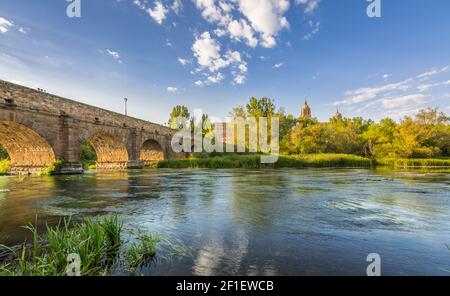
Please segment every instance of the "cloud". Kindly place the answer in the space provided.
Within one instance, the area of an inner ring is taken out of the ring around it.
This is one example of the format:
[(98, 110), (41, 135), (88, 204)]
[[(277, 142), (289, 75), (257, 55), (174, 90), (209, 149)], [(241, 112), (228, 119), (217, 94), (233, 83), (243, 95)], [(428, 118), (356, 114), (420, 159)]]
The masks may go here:
[(171, 9), (178, 15), (181, 11), (183, 9), (183, 5), (181, 0), (174, 0), (172, 6), (171, 4)]
[(271, 48), (276, 45), (276, 40), (275, 38), (280, 30), (284, 28), (289, 28), (289, 24), (285, 16), (283, 14), (289, 10), (290, 5), (288, 0), (239, 0), (239, 8), (242, 13), (250, 22), (255, 31), (261, 34), (261, 45), (264, 47)]
[(282, 63), (278, 63), (274, 65), (273, 68), (277, 69), (282, 67), (284, 64)]
[[(206, 20), (211, 23), (217, 23), (223, 26), (225, 26), (230, 22), (232, 18), (228, 13), (231, 12), (230, 6), (225, 5), (225, 10), (220, 4), (216, 5), (214, 0), (193, 0), (197, 8), (202, 11), (202, 17)], [(225, 2), (222, 3), (226, 4)], [(230, 10), (227, 9), (230, 8)]]
[(303, 39), (306, 40), (308, 40), (312, 38), (312, 36), (313, 36), (319, 32), (320, 30), (321, 23), (319, 22), (315, 22), (311, 20), (308, 23), (311, 30), (308, 34), (305, 35)]
[(0, 33), (4, 34), (4, 33), (8, 32), (11, 27), (13, 26), (13, 22), (6, 19), (2, 17), (0, 17)]
[(178, 90), (178, 88), (173, 86), (169, 86), (168, 88), (167, 86), (167, 91), (171, 93), (176, 93)]
[(190, 60), (179, 57), (178, 60), (179, 63), (184, 66), (185, 65), (190, 64), (191, 62)]
[(426, 100), (426, 96), (422, 94), (410, 94), (412, 95), (408, 95), (391, 98), (382, 99), (381, 102), (383, 106), (387, 109), (391, 109), (408, 106), (413, 104), (414, 105), (424, 103)]
[(112, 58), (118, 60), (120, 59), (120, 55), (117, 51), (109, 50), (111, 49), (106, 49), (107, 53), (112, 57), (114, 57)]
[(152, 10), (152, 8), (147, 8), (146, 4), (145, 3), (147, 2), (140, 0), (133, 0), (133, 3), (148, 14), (153, 20), (159, 24), (161, 24), (165, 20), (167, 16), (168, 10), (160, 1), (156, 1), (154, 6)]
[(254, 33), (253, 29), (249, 26), (245, 20), (242, 19), (238, 21), (234, 20), (228, 24), (228, 30), (231, 38), (239, 41), (243, 38), (245, 40), (247, 45), (251, 47), (256, 47), (258, 43), (258, 40), (254, 37)]
[(23, 34), (27, 34), (28, 33), (30, 29), (28, 28), (23, 27), (19, 27), (18, 31)]
[(450, 66), (446, 66), (440, 69), (437, 69), (435, 68), (421, 74), (415, 77), (421, 79), (428, 78), (432, 76), (434, 76), (447, 71), (450, 69)]
[(167, 8), (160, 2), (158, 1), (156, 1), (153, 9), (149, 8), (148, 7), (147, 12), (158, 24), (162, 24), (162, 22), (166, 19), (166, 15), (168, 12)]
[(410, 88), (411, 79), (408, 79), (397, 83), (393, 83), (385, 85), (378, 87), (367, 87), (345, 92), (348, 98), (343, 100), (334, 102), (334, 106), (341, 105), (350, 105), (359, 103), (367, 101), (373, 99), (382, 94), (392, 91), (404, 91)]
[[(192, 48), (194, 56), (197, 60), (198, 68), (193, 72), (194, 74), (206, 71), (210, 74), (205, 74), (207, 78), (202, 84), (198, 83), (195, 84), (201, 86), (205, 85), (216, 84), (224, 79), (224, 75), (221, 73), (215, 73), (224, 68), (232, 67), (233, 71), (232, 72), (233, 77), (237, 77), (239, 75), (243, 75), (247, 70), (246, 62), (242, 60), (241, 54), (237, 51), (228, 50), (223, 56), (221, 52), (221, 46), (219, 42), (213, 38), (211, 36), (209, 32), (205, 32), (198, 36), (197, 36)], [(239, 79), (239, 81), (244, 81), (243, 79)]]
[(311, 14), (315, 12), (318, 8), (321, 1), (322, 0), (297, 0), (294, 2), (298, 5), (303, 5), (305, 6), (304, 10), (305, 14)]
[(385, 81), (388, 80), (391, 76), (392, 75), (387, 73), (382, 76)]

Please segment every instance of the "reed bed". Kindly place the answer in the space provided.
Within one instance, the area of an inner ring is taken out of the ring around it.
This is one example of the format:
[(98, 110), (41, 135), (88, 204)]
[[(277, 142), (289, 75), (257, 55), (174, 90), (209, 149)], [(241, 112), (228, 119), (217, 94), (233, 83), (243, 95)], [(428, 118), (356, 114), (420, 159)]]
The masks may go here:
[[(125, 271), (135, 272), (139, 267), (147, 265), (155, 260), (160, 239), (156, 235), (141, 233), (130, 239), (134, 242), (126, 244), (122, 240), (123, 224), (116, 215), (102, 218), (88, 219), (74, 224), (68, 219), (64, 219), (55, 227), (46, 226), (45, 233), (41, 236), (34, 225), (30, 224), (26, 227), (32, 234), (32, 242), (24, 242), (20, 248), (11, 248), (0, 246), (4, 250), (9, 250), (13, 256), (5, 262), (0, 262), (0, 276), (67, 276), (68, 254), (78, 254), (81, 260), (80, 273), (83, 276), (109, 275), (115, 267), (121, 268)], [(166, 243), (160, 246), (166, 248), (170, 251), (171, 245)], [(173, 244), (173, 249), (178, 252), (180, 246)], [(177, 253), (181, 256), (186, 253)], [(168, 241), (164, 238), (163, 242)]]
[(444, 167), (450, 168), (450, 158), (434, 159), (394, 159), (385, 159), (377, 160), (377, 164), (380, 165), (396, 168), (446, 168)]
[(158, 168), (291, 168), (314, 167), (371, 167), (371, 161), (370, 159), (354, 155), (342, 154), (317, 154), (299, 155), (279, 156), (278, 162), (271, 164), (267, 164), (261, 163), (261, 155), (246, 155), (230, 154), (232, 155), (227, 155), (208, 157), (192, 157), (185, 159), (159, 161), (154, 166)]

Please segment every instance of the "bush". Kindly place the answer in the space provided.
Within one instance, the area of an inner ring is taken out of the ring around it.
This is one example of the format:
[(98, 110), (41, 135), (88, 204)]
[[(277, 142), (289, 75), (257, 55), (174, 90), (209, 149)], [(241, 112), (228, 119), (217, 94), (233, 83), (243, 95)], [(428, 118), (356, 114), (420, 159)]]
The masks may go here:
[(0, 175), (4, 175), (8, 174), (10, 167), (10, 160), (6, 159), (2, 159), (4, 160), (0, 160)]

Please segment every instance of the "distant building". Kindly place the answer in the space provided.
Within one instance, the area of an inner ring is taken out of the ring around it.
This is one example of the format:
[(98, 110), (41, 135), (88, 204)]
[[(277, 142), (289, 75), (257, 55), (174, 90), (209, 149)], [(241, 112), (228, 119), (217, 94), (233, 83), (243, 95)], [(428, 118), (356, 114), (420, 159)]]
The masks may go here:
[(333, 120), (338, 121), (342, 120), (342, 118), (343, 118), (341, 113), (340, 113), (338, 109), (337, 111), (332, 117)]
[(301, 119), (311, 119), (312, 117), (311, 113), (311, 109), (308, 104), (306, 98), (303, 106), (301, 110)]

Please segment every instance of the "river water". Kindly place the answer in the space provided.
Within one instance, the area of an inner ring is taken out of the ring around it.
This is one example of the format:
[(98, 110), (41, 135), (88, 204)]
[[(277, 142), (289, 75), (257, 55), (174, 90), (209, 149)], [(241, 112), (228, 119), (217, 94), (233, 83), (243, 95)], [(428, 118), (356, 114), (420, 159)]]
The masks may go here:
[[(78, 176), (29, 177), (0, 177), (0, 244), (13, 245), (21, 242), (30, 235), (22, 226), (37, 219), (39, 225), (57, 223), (64, 215), (78, 218), (116, 213), (124, 220), (126, 229), (155, 233), (184, 245), (187, 251), (182, 255), (158, 260), (139, 272), (146, 275), (365, 275), (368, 264), (366, 260), (368, 253), (378, 253), (381, 257), (382, 275), (450, 275), (450, 251), (445, 244), (450, 244), (450, 173), (401, 172), (352, 169), (200, 170), (137, 170), (89, 173)], [(116, 274), (127, 274), (119, 270)]]

